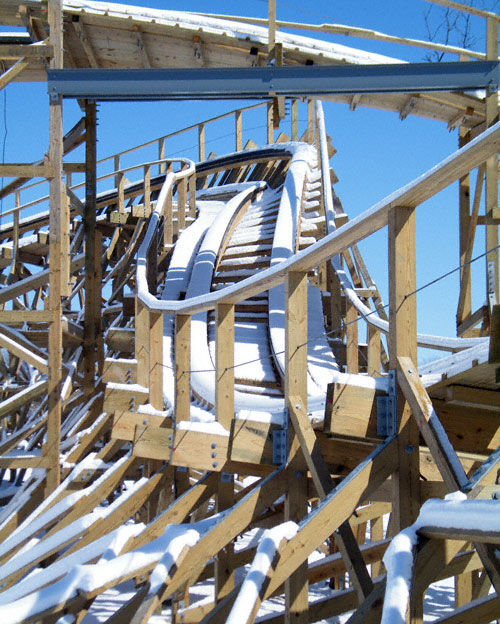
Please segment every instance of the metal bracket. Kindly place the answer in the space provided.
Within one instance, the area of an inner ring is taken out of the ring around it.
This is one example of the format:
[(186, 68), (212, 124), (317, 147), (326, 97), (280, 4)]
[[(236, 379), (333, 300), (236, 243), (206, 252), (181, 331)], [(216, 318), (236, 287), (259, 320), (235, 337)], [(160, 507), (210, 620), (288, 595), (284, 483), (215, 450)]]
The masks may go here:
[(289, 416), (287, 407), (283, 412), (283, 416), (284, 420), (282, 429), (277, 429), (273, 431), (273, 456), (272, 460), (274, 465), (282, 465), (286, 463), (288, 454), (288, 422)]
[(381, 396), (377, 397), (377, 435), (386, 437), (395, 435), (397, 431), (396, 400), (396, 370), (390, 370), (388, 374), (388, 392), (387, 396)]

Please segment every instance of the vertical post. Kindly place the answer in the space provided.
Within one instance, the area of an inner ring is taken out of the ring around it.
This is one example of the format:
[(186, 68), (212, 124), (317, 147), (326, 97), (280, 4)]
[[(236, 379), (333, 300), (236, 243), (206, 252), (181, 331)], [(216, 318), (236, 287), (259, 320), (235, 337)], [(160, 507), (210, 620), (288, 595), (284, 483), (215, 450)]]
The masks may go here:
[[(119, 154), (114, 156), (114, 169), (115, 173), (119, 171), (121, 168), (121, 158)], [(115, 188), (119, 188), (120, 178), (120, 177), (117, 173), (115, 176)]]
[(274, 56), (274, 51), (276, 35), (276, 0), (268, 0), (268, 60), (271, 60)]
[[(393, 207), (389, 215), (389, 285), (390, 309), (389, 356), (391, 369), (396, 369), (398, 356), (406, 356), (416, 363), (417, 359), (416, 320), (416, 296), (406, 296), (415, 291), (416, 277), (415, 209), (407, 207)], [(394, 508), (395, 530), (398, 532), (416, 521), (420, 506), (419, 475), (419, 431), (416, 421), (412, 416), (410, 408), (401, 391), (398, 387), (397, 398), (399, 468), (395, 475), (395, 501)]]
[[(285, 380), (285, 406), (290, 409), (290, 397), (295, 396), (300, 398), (303, 406), (307, 406), (307, 381), (306, 377), (307, 359), (307, 274), (302, 272), (291, 272), (287, 275), (286, 288), (286, 317), (285, 352), (286, 363)], [(299, 522), (307, 513), (307, 469), (293, 425), (289, 421), (289, 456), (288, 477), (289, 481), (285, 501), (285, 520)], [(286, 624), (304, 624), (308, 623), (308, 568), (306, 560), (285, 582), (286, 611), (285, 620)]]
[(150, 213), (150, 197), (151, 193), (150, 180), (151, 180), (150, 173), (150, 165), (144, 165), (144, 200), (143, 198), (144, 205), (144, 214), (149, 217)]
[[(467, 252), (470, 222), (470, 174), (467, 174), (459, 180), (459, 235), (460, 255), (459, 260), (461, 266), (465, 263)], [(458, 328), (465, 319), (469, 317), (472, 311), (471, 306), (471, 287), (470, 272), (465, 283), (462, 282), (465, 268), (460, 269), (460, 280), (461, 288), (465, 291), (459, 294), (460, 298), (463, 298), (463, 304), (462, 309), (458, 311), (456, 322)], [(469, 139), (469, 130), (460, 126), (459, 131), (459, 148), (465, 145)]]
[(96, 196), (96, 102), (85, 101), (86, 123), (86, 146), (85, 209), (83, 221), (85, 248), (85, 307), (83, 357), (84, 367), (84, 389), (88, 400), (95, 388), (96, 341), (99, 318), (96, 308), (97, 302), (100, 309), (100, 287), (97, 283), (96, 267), (100, 260), (100, 249), (96, 251), (96, 210), (95, 206)]
[(149, 386), (149, 331), (150, 327), (149, 312), (136, 295), (135, 302), (135, 358), (137, 361), (137, 383), (145, 387)]
[(231, 423), (234, 416), (234, 305), (219, 303), (216, 308), (216, 413), (217, 421), (221, 423), (225, 429), (230, 429)]
[[(498, 203), (498, 157), (495, 155), (486, 160), (486, 221), (496, 218), (500, 218), (500, 211)], [(490, 311), (493, 305), (499, 303), (499, 260), (498, 249), (486, 255), (486, 268), (487, 294)], [(498, 23), (496, 19), (488, 18), (486, 31), (487, 49), (487, 60), (498, 60), (499, 51), (498, 34)], [(486, 99), (486, 127), (493, 125), (498, 117), (498, 92), (492, 92)], [(486, 250), (495, 249), (499, 245), (498, 225), (486, 224)]]
[[(158, 141), (158, 159), (162, 161), (165, 157), (165, 139), (161, 137)], [(166, 163), (160, 163), (159, 166), (159, 172), (160, 174), (164, 173), (166, 169), (165, 164)]]
[(291, 103), (291, 135), (292, 141), (298, 141), (298, 100), (294, 98)]
[(315, 122), (314, 107), (314, 102), (315, 101), (308, 99), (307, 104), (307, 120), (308, 118), (307, 127), (307, 143), (313, 144), (315, 136), (314, 129)]
[(349, 373), (357, 374), (359, 371), (359, 364), (358, 345), (359, 341), (358, 332), (358, 314), (356, 309), (349, 300), (346, 300), (346, 359), (347, 369)]
[[(62, 170), (63, 148), (62, 113), (62, 97), (57, 97), (49, 101), (49, 161), (54, 170), (54, 177), (50, 180), (49, 237), (50, 256), (49, 301), (52, 318), (49, 328), (49, 347), (48, 404), (47, 441), (43, 448), (43, 454), (49, 463), (46, 482), (46, 494), (51, 492), (60, 484), (59, 457), (61, 416), (61, 406), (60, 395), (62, 380), (62, 322), (61, 281), (69, 277), (62, 275), (61, 248), (61, 236), (64, 231), (63, 216), (61, 209), (62, 201)], [(62, 0), (50, 0), (48, 7), (48, 17), (50, 29), (50, 42), (54, 47), (54, 56), (50, 61), (50, 69), (59, 69), (63, 67)]]
[(236, 151), (242, 151), (242, 113), (240, 109), (235, 112), (235, 147)]
[(205, 160), (205, 124), (201, 122), (198, 126), (198, 133), (199, 155), (199, 161), (201, 162)]
[(375, 328), (369, 325), (368, 324), (367, 331), (367, 374), (370, 376), (380, 376), (381, 362), (381, 355), (380, 332)]
[(188, 213), (190, 217), (194, 220), (196, 216), (196, 173), (191, 174), (188, 179), (189, 197), (189, 209)]
[(271, 144), (274, 143), (274, 122), (273, 105), (273, 101), (267, 102), (267, 144)]
[(180, 234), (185, 228), (185, 215), (187, 192), (187, 182), (186, 178), (179, 179), (177, 190), (177, 223), (178, 225), (177, 234)]
[(151, 311), (150, 316), (149, 349), (149, 363), (150, 367), (149, 384), (149, 401), (154, 408), (159, 410), (163, 410), (163, 369), (161, 365), (163, 360), (163, 314)]
[(191, 316), (184, 314), (176, 314), (175, 319), (175, 418), (177, 423), (182, 420), (190, 420), (190, 365), (191, 343), (190, 334)]

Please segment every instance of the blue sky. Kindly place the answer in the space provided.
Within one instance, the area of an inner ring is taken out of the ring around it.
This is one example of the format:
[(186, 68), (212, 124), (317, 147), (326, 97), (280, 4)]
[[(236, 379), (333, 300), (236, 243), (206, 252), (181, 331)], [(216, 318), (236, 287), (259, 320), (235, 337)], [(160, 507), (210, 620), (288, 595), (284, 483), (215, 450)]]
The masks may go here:
[[(335, 189), (349, 215), (353, 216), (365, 210), (391, 192), (410, 181), (457, 148), (457, 133), (448, 133), (445, 124), (411, 117), (401, 122), (397, 114), (359, 108), (353, 113), (345, 105), (326, 103), (327, 130), (338, 152), (331, 162), (340, 180)], [(134, 104), (104, 103), (99, 106), (98, 156), (102, 157), (238, 106), (237, 102), (163, 102)], [(277, 1), (277, 19), (313, 23), (333, 22), (368, 28), (399, 36), (427, 39), (424, 15), (432, 5), (424, 0), (353, 0), (346, 2), (318, 0), (312, 5), (293, 0)], [(42, 83), (34, 85), (13, 84), (0, 94), (0, 147), (4, 148), (6, 162), (30, 161), (41, 157), (46, 148), (48, 135), (46, 86)], [(457, 190), (454, 186), (418, 210), (418, 283), (422, 284), (458, 265)], [(453, 335), (458, 279), (456, 275), (419, 295), (419, 330)], [(416, 62), (424, 61), (424, 51), (397, 45), (328, 35), (327, 40)], [(382, 292), (386, 293), (386, 232), (361, 245), (367, 264)], [(213, 0), (209, 7), (212, 13), (243, 14), (258, 17), (267, 17), (267, 0), (248, 0), (244, 3), (231, 3)], [(222, 126), (207, 138), (213, 142), (209, 148), (219, 154), (232, 150), (232, 144), (224, 136), (229, 129)], [(244, 118), (244, 133), (263, 143), (264, 135), (262, 129), (246, 130), (264, 124), (263, 116)], [(484, 261), (479, 261), (472, 274), (478, 273), (474, 309), (484, 302), (483, 274)], [(67, 102), (64, 106), (65, 129), (70, 128), (81, 115), (75, 102)], [(178, 2), (154, 0), (136, 0), (134, 5), (176, 10)], [(471, 23), (478, 41), (475, 49), (482, 50), (484, 45), (483, 21), (475, 17)], [(208, 4), (200, 0), (189, 0), (181, 5), (184, 10), (204, 11)], [(476, 253), (484, 250), (483, 232), (480, 228)], [(434, 6), (435, 25), (439, 19), (440, 8)], [(289, 134), (289, 121), (285, 120), (283, 130)], [(170, 154), (182, 147), (173, 143)], [(193, 134), (187, 147), (197, 142)], [(306, 110), (302, 107), (300, 117), (304, 118)], [(5, 120), (8, 131), (5, 136)]]

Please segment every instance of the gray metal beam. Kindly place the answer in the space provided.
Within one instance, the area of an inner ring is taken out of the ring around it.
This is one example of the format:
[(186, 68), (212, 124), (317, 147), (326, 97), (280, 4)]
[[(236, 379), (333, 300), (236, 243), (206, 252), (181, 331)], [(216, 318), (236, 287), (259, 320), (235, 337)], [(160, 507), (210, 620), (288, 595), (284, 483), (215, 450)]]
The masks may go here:
[(285, 96), (322, 96), (336, 94), (375, 93), (391, 92), (462, 91), (480, 89), (497, 90), (500, 82), (500, 64), (495, 61), (476, 61), (472, 62), (390, 64), (378, 65), (331, 65), (237, 68), (135, 69), (68, 69), (48, 71), (48, 88), (50, 97), (79, 98), (98, 100), (224, 99), (265, 98), (276, 95)]

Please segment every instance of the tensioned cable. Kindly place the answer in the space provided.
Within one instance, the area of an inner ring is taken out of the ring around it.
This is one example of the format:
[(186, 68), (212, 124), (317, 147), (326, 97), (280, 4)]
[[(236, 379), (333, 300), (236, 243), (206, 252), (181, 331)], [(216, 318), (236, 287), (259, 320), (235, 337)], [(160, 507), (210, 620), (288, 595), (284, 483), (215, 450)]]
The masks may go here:
[[(459, 271), (465, 267), (490, 254), (499, 249), (500, 245), (497, 245), (466, 262), (454, 268), (426, 283), (404, 296), (398, 309), (409, 298), (437, 283), (442, 280)], [(341, 334), (345, 328), (358, 322), (365, 318), (377, 313), (380, 309), (385, 309), (389, 308), (389, 304), (385, 304), (376, 309), (349, 322), (344, 322), (341, 326), (322, 333), (297, 346), (296, 351), (327, 336), (331, 336), (335, 334)], [(225, 367), (223, 371), (228, 371), (243, 366), (273, 358), (276, 355), (281, 355), (286, 352), (283, 350), (271, 354), (236, 364), (229, 367)], [(215, 372), (215, 368), (209, 369), (191, 369), (187, 371), (183, 371), (183, 374), (192, 373), (208, 373)], [(155, 364), (170, 370), (175, 370), (175, 367), (159, 362)], [(149, 350), (143, 347), (144, 351), (149, 355)]]

